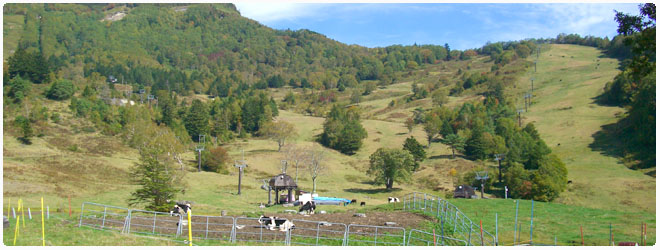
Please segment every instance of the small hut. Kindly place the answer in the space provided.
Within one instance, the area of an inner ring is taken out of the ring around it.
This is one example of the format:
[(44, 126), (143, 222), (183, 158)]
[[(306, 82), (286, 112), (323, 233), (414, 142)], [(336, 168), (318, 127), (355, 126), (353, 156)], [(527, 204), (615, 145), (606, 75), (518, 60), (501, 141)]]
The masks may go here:
[(297, 185), (293, 179), (293, 178), (286, 174), (282, 173), (270, 179), (269, 184), (269, 199), (268, 203), (270, 204), (271, 202), (270, 190), (275, 190), (275, 204), (281, 203), (281, 200), (279, 198), (278, 192), (282, 190), (288, 190), (286, 203), (293, 203), (294, 198), (293, 195), (292, 190), (297, 189)]
[(470, 186), (464, 185), (460, 185), (455, 189), (454, 193), (453, 198), (471, 198), (475, 193), (474, 189)]

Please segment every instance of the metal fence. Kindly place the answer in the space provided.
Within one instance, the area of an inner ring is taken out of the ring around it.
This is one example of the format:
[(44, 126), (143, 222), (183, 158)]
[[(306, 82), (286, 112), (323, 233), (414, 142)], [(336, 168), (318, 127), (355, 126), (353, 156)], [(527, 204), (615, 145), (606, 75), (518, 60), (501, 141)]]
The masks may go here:
[[(295, 219), (290, 221), (295, 225), (293, 229), (282, 232), (276, 227), (274, 231), (259, 223), (259, 218), (191, 215), (191, 233), (193, 238), (225, 241), (235, 243), (239, 241), (269, 244), (321, 246), (372, 246), (441, 245), (453, 246), (472, 245), (481, 245), (480, 228), (452, 204), (435, 196), (414, 193), (404, 196), (404, 210), (420, 210), (438, 217), (443, 228), (439, 235), (415, 229), (410, 230), (406, 236), (406, 229), (399, 227), (379, 226), (336, 223)], [(168, 213), (131, 209), (88, 202), (84, 202), (82, 206), (79, 225), (97, 229), (112, 230), (143, 236), (163, 236), (173, 238), (187, 238), (188, 232), (187, 218), (179, 215), (170, 216)], [(484, 230), (483, 245), (494, 245), (494, 237)]]
[(177, 237), (181, 230), (182, 221), (181, 217), (177, 214), (170, 216), (169, 213), (141, 210), (130, 210), (130, 211), (127, 229), (126, 233), (132, 233), (137, 234), (170, 237)]
[(401, 227), (375, 226), (349, 224), (346, 235), (345, 245), (350, 246), (405, 246), (405, 229)]
[(130, 209), (88, 202), (83, 202), (79, 223), (79, 227), (85, 226), (98, 229), (125, 232), (126, 221), (129, 219), (129, 210)]
[(458, 238), (460, 238), (472, 246), (485, 245), (492, 246), (496, 245), (495, 237), (487, 231), (482, 229), (479, 225), (474, 223), (454, 205), (447, 201), (437, 196), (421, 193), (414, 192), (403, 196), (404, 210), (419, 210), (436, 217), (444, 224), (445, 223), (452, 227), (451, 234)]
[(267, 227), (259, 223), (259, 218), (238, 217), (234, 219), (234, 224), (236, 229), (234, 235), (234, 241), (256, 242), (269, 243), (276, 243), (288, 245), (289, 241), (289, 234), (290, 230), (283, 232), (279, 231), (279, 228), (275, 228), (275, 230), (271, 230)]
[(415, 229), (411, 229), (408, 235), (406, 245), (409, 246), (467, 246), (467, 242), (463, 240), (452, 238), (447, 236), (439, 235)]
[[(235, 223), (233, 217), (223, 216), (215, 216), (193, 215), (191, 217), (191, 234), (194, 239), (207, 239), (234, 242)], [(187, 236), (188, 234), (187, 217), (181, 217), (179, 232), (179, 236)]]
[(291, 221), (295, 226), (295, 230), (292, 230), (290, 234), (290, 244), (293, 245), (327, 246), (341, 246), (345, 245), (346, 237), (347, 225), (342, 223), (333, 223), (322, 221), (317, 221), (299, 220), (295, 219)]

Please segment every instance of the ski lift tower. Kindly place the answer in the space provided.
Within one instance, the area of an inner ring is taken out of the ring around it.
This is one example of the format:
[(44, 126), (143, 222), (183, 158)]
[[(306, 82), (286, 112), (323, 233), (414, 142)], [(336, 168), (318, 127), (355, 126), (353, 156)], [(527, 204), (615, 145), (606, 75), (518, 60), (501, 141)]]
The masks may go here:
[(523, 111), (522, 107), (521, 109), (520, 107), (517, 111), (519, 124), (519, 127), (523, 127), (521, 125), (521, 114)]
[(198, 143), (196, 147), (196, 151), (198, 151), (198, 172), (201, 172), (201, 153), (204, 149), (205, 139), (205, 135), (200, 135), (202, 134), (198, 135)]
[(499, 178), (499, 182), (502, 183), (502, 169), (501, 160), (504, 158), (505, 154), (494, 154), (495, 160), (496, 161), (498, 161)]
[(139, 103), (143, 104), (143, 98), (146, 91), (144, 90), (146, 89), (140, 89), (139, 91), (141, 102)]
[(531, 77), (530, 79), (531, 81), (531, 92), (535, 91), (534, 90), (534, 86), (533, 84), (534, 82), (535, 79), (536, 81), (535, 77)]
[(155, 98), (154, 95), (148, 95), (147, 97), (149, 105), (149, 108), (151, 108), (151, 104), (152, 100), (156, 99)]
[(475, 178), (476, 180), (480, 180), (481, 182), (481, 196), (482, 200), (484, 198), (483, 193), (484, 195), (484, 184), (485, 180), (489, 178), (488, 175), (487, 171), (478, 171), (474, 173), (476, 174)]
[[(241, 184), (243, 169), (248, 166), (246, 163), (246, 161), (244, 159), (244, 153), (242, 150), (243, 155), (243, 159), (241, 160), (235, 160), (234, 168), (235, 167), (237, 167), (239, 170), (238, 189), (238, 195), (241, 195)], [(270, 189), (269, 191), (269, 197), (270, 195)], [(269, 205), (270, 203), (270, 197), (269, 199)]]

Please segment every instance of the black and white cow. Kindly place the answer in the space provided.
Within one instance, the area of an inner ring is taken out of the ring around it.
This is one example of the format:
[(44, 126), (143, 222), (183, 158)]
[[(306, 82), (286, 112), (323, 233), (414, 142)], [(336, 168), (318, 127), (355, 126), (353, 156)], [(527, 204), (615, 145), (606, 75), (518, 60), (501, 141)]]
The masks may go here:
[(295, 228), (295, 226), (292, 222), (285, 218), (270, 217), (266, 217), (262, 215), (259, 219), (258, 221), (261, 226), (262, 227), (266, 227), (270, 230), (276, 230), (278, 227), (280, 231), (285, 232), (288, 230)]
[(399, 198), (395, 197), (388, 197), (388, 201), (389, 203), (400, 202)]
[(191, 211), (191, 205), (188, 203), (177, 203), (170, 211), (170, 216), (175, 216), (175, 214), (182, 215), (182, 216), (187, 215), (188, 212)]
[(314, 214), (314, 210), (316, 209), (315, 203), (311, 201), (307, 201), (299, 210), (299, 212), (307, 211), (305, 212), (308, 214)]

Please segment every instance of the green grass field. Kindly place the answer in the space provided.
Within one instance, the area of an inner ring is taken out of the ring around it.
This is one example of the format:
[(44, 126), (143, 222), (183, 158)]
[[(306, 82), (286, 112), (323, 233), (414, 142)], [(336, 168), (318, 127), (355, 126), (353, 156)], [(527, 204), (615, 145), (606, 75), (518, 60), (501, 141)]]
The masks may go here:
[[(543, 52), (538, 60), (538, 72), (529, 74), (536, 78), (533, 103), (528, 112), (524, 114), (524, 123), (534, 123), (545, 142), (562, 160), (568, 168), (568, 179), (574, 182), (568, 186), (568, 190), (556, 202), (584, 207), (610, 209), (625, 211), (636, 211), (640, 210), (652, 213), (656, 212), (656, 183), (654, 178), (639, 171), (630, 170), (623, 165), (621, 160), (591, 148), (595, 133), (601, 130), (601, 126), (614, 123), (618, 120), (617, 116), (625, 112), (623, 108), (602, 106), (595, 103), (595, 98), (601, 93), (606, 82), (611, 80), (619, 72), (617, 60), (604, 57), (602, 53), (595, 48), (569, 45), (552, 45), (549, 50)], [(529, 78), (522, 78), (518, 83), (519, 96), (522, 96), (522, 91), (531, 88)]]
[(7, 60), (13, 53), (13, 49), (18, 47), (18, 42), (23, 31), (24, 17), (23, 15), (4, 15), (3, 20), (3, 53), (4, 57), (3, 60)]

